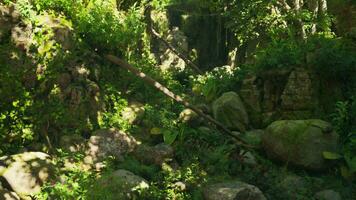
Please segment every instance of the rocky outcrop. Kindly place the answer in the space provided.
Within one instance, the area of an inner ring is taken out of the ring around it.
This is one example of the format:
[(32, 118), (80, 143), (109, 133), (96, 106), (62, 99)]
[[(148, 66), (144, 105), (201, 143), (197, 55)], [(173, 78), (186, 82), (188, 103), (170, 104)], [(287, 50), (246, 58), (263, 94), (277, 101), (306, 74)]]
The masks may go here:
[(302, 68), (298, 68), (291, 73), (288, 79), (288, 81), (281, 96), (281, 108), (284, 115), (284, 119), (303, 119), (312, 117), (312, 113), (314, 109), (318, 106), (318, 101), (315, 97), (315, 92), (313, 86), (311, 77), (308, 71)]
[(0, 4), (0, 44), (7, 36), (11, 35), (11, 30), (15, 24), (19, 23), (20, 19), (20, 13), (16, 10), (14, 6), (4, 6)]
[[(164, 71), (169, 70), (182, 71), (186, 68), (186, 64), (184, 60), (182, 59), (171, 50), (164, 44), (162, 43), (159, 48), (159, 54), (160, 64), (161, 62), (160, 68)], [(180, 31), (178, 27), (175, 27), (171, 30), (169, 30), (165, 39), (170, 44), (177, 49), (180, 53), (184, 53), (188, 52), (188, 45), (187, 38), (182, 31)]]
[(31, 199), (30, 196), (36, 194), (40, 192), (41, 188), (44, 184), (49, 182), (55, 180), (54, 173), (55, 173), (55, 169), (50, 159), (50, 156), (44, 153), (40, 152), (25, 152), (27, 153), (18, 154), (10, 156), (0, 157), (0, 174), (4, 179), (11, 189), (18, 194), (21, 198), (26, 199)]
[(271, 70), (259, 73), (258, 75), (248, 74), (242, 82), (239, 92), (248, 112), (251, 125), (256, 128), (267, 126), (267, 125), (276, 120), (287, 119), (291, 120), (300, 119), (308, 119), (316, 117), (318, 112), (320, 111), (320, 105), (318, 95), (318, 79), (309, 69), (299, 67), (291, 70)]
[(213, 103), (212, 107), (214, 118), (229, 128), (233, 130), (237, 130), (243, 132), (245, 131), (249, 123), (249, 121), (247, 113), (243, 103), (240, 98), (239, 95), (234, 92), (228, 92), (226, 93), (225, 93), (219, 98), (215, 101)]
[(126, 154), (133, 151), (137, 145), (137, 141), (131, 136), (121, 131), (111, 128), (113, 129), (104, 129), (95, 131), (88, 141), (88, 146), (86, 151), (86, 155), (85, 162), (88, 164), (95, 164), (103, 161), (109, 157), (113, 157), (116, 159), (121, 159)]
[(262, 138), (263, 147), (270, 158), (279, 160), (283, 162), (302, 167), (306, 169), (315, 170), (319, 170), (324, 169), (328, 166), (325, 159), (323, 157), (323, 152), (328, 151), (335, 152), (338, 148), (338, 136), (329, 123), (321, 120), (314, 119), (312, 120), (287, 120), (275, 121), (269, 126), (267, 128)]
[(246, 199), (255, 200), (266, 200), (266, 199), (262, 192), (256, 187), (252, 185), (248, 184), (238, 181), (231, 181), (229, 182), (219, 183), (210, 185), (206, 187), (203, 191), (203, 195), (205, 200), (248, 200)]

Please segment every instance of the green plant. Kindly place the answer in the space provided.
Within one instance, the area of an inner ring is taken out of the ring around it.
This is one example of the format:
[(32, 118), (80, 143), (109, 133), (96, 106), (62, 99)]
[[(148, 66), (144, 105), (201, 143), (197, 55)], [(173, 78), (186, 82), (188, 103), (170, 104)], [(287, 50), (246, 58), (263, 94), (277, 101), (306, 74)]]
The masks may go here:
[[(207, 174), (196, 161), (188, 165), (184, 166), (178, 170), (174, 170), (168, 165), (163, 165), (162, 169), (163, 171), (158, 174), (156, 178), (151, 184), (150, 188), (142, 191), (141, 196), (142, 199), (153, 200), (166, 200), (175, 199), (179, 200), (192, 199), (201, 199), (199, 188), (200, 185), (205, 183)], [(194, 189), (190, 191), (187, 187), (189, 186)]]
[(196, 77), (191, 76), (190, 78), (192, 83), (192, 88), (193, 92), (204, 97), (207, 102), (210, 102), (217, 98), (224, 92), (234, 90), (239, 81), (244, 76), (244, 71), (239, 68), (232, 68), (229, 66), (219, 67), (215, 68), (211, 71), (207, 72), (203, 75), (200, 75)]
[(330, 152), (324, 152), (324, 158), (332, 160), (342, 160), (342, 164), (340, 169), (342, 176), (349, 179), (353, 179), (356, 175), (356, 123), (355, 125), (356, 119), (356, 99), (354, 95), (349, 101), (341, 101), (336, 103), (335, 113), (332, 114), (333, 123), (336, 128), (336, 130), (340, 136), (341, 143), (342, 147), (341, 150), (341, 154)]

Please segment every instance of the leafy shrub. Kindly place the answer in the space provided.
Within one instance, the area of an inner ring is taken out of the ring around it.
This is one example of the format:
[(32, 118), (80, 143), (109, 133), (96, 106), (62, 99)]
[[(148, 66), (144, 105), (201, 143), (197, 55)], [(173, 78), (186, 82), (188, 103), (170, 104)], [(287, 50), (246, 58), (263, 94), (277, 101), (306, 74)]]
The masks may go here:
[(332, 115), (333, 124), (335, 127), (337, 132), (340, 136), (341, 146), (342, 144), (341, 150), (341, 154), (337, 154), (332, 152), (324, 152), (324, 157), (327, 159), (334, 160), (341, 159), (342, 163), (340, 169), (342, 176), (348, 179), (353, 179), (356, 175), (356, 153), (355, 155), (356, 149), (356, 96), (352, 96), (349, 101), (341, 101), (336, 103), (335, 111)]
[(203, 96), (207, 102), (210, 102), (217, 98), (224, 92), (235, 90), (238, 82), (244, 74), (244, 71), (238, 68), (233, 69), (229, 66), (220, 67), (216, 68), (211, 71), (207, 72), (203, 75), (200, 75), (196, 77), (191, 77), (192, 87), (193, 92)]
[(339, 80), (345, 83), (345, 86), (348, 85), (355, 87), (356, 64), (356, 45), (352, 41), (345, 39), (325, 37), (323, 36), (317, 36), (309, 40), (308, 45), (308, 50), (312, 55), (310, 59), (310, 65), (314, 67), (316, 72), (320, 74), (325, 78), (330, 78)]
[(302, 65), (304, 60), (303, 50), (299, 44), (291, 40), (279, 40), (271, 43), (268, 47), (264, 49), (259, 51), (256, 56), (256, 63), (255, 65), (257, 72), (266, 71), (272, 69), (287, 69), (298, 66)]
[[(199, 163), (195, 162), (183, 167), (178, 170), (173, 170), (170, 166), (166, 165), (162, 166), (163, 171), (157, 175), (156, 179), (152, 182), (149, 189), (142, 191), (141, 198), (149, 200), (164, 200), (175, 199), (179, 200), (192, 199), (201, 199), (201, 195), (199, 191), (199, 186), (206, 182), (206, 177), (207, 173), (202, 169)], [(189, 186), (192, 189), (185, 188)]]

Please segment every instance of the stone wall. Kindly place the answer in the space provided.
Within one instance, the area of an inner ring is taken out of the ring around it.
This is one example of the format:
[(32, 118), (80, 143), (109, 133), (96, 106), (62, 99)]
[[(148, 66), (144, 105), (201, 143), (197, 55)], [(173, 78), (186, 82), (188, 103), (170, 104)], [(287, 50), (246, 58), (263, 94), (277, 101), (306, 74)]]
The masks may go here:
[(255, 127), (267, 126), (270, 122), (281, 119), (307, 119), (315, 117), (320, 117), (318, 114), (320, 107), (318, 95), (319, 93), (318, 80), (309, 69), (301, 68), (295, 68), (295, 69), (283, 71), (281, 70), (271, 70), (258, 75), (249, 75), (243, 80), (241, 88), (239, 92), (247, 108), (251, 121), (251, 125)]

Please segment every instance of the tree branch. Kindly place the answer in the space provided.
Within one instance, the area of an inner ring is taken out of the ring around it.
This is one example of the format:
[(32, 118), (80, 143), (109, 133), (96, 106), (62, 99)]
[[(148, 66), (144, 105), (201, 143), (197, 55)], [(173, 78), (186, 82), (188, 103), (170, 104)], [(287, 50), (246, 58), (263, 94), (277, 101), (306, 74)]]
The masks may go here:
[(129, 64), (125, 61), (115, 56), (111, 55), (106, 55), (105, 58), (106, 58), (111, 62), (129, 71), (134, 74), (138, 77), (140, 78), (148, 84), (154, 87), (163, 93), (177, 102), (185, 106), (186, 107), (191, 109), (204, 119), (210, 122), (215, 125), (219, 128), (222, 129), (223, 133), (224, 133), (234, 138), (237, 144), (243, 147), (250, 148), (256, 148), (250, 145), (241, 138), (234, 134), (227, 128), (221, 123), (214, 119), (210, 116), (206, 114), (198, 108), (188, 102), (178, 95), (177, 95), (172, 92), (167, 88), (149, 76)]

